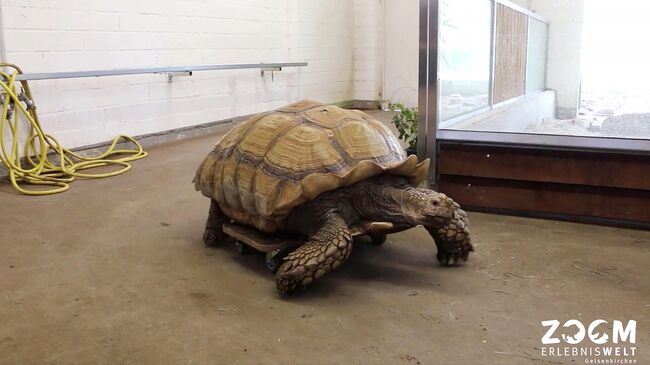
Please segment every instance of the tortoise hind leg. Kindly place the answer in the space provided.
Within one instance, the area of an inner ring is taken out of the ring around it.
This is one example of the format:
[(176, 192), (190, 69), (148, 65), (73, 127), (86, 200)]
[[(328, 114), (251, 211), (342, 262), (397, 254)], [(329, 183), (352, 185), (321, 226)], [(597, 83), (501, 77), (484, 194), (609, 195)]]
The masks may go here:
[(349, 257), (352, 246), (352, 239), (350, 231), (344, 220), (337, 214), (331, 214), (317, 233), (312, 236), (307, 242), (288, 255), (276, 274), (276, 283), (281, 295), (285, 296), (299, 288), (307, 286), (327, 273), (338, 267)]
[(216, 201), (212, 200), (211, 201), (210, 209), (203, 236), (203, 241), (205, 245), (209, 247), (213, 247), (217, 245), (227, 237), (222, 230), (222, 225), (230, 220), (223, 212)]

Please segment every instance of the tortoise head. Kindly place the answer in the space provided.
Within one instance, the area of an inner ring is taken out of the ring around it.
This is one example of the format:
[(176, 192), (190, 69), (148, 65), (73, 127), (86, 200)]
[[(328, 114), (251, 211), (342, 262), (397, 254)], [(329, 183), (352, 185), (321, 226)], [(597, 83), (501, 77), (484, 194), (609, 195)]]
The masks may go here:
[(403, 199), (403, 205), (404, 213), (412, 219), (413, 223), (427, 227), (440, 227), (446, 225), (454, 216), (455, 211), (460, 208), (458, 204), (444, 194), (429, 189), (419, 188), (406, 189)]

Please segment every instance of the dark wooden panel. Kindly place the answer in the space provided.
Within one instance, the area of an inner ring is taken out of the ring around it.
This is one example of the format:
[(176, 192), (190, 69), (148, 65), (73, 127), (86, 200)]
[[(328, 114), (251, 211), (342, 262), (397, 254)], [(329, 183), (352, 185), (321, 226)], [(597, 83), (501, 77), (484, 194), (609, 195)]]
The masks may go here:
[(496, 13), (494, 70), (493, 103), (498, 103), (525, 94), (526, 61), (527, 53), (528, 19), (526, 15), (501, 4), (496, 4), (497, 8)]
[(597, 217), (620, 220), (650, 222), (650, 194), (646, 191), (638, 190), (580, 186), (576, 185), (556, 184), (504, 180), (441, 175), (439, 184), (440, 190), (452, 197), (464, 206), (482, 207), (514, 211), (533, 212), (592, 217)]
[(465, 144), (454, 142), (441, 142), (438, 162), (439, 188), (463, 205), (481, 210), (506, 212), (526, 215), (568, 217), (572, 220), (582, 221), (595, 219), (604, 224), (612, 224), (641, 227), (650, 226), (650, 154), (634, 154), (617, 151), (604, 152), (510, 146), (482, 144)]
[(439, 157), (439, 173), (446, 175), (457, 175), (492, 178), (598, 186), (650, 190), (650, 155), (639, 155), (610, 152), (606, 153), (498, 147), (448, 144), (442, 144)]

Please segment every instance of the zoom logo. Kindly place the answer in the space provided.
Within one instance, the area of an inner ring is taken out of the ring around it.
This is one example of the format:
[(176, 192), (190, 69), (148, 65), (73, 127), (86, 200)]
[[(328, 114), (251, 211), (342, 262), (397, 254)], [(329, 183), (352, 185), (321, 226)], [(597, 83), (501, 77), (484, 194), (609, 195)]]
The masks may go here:
[(569, 319), (563, 323), (558, 320), (545, 320), (540, 323), (547, 330), (541, 338), (542, 345), (541, 350), (541, 356), (564, 357), (584, 357), (584, 364), (636, 364), (636, 327), (638, 323), (634, 320), (630, 320), (625, 323), (619, 320), (609, 321), (602, 319), (597, 319), (587, 324), (575, 319)]

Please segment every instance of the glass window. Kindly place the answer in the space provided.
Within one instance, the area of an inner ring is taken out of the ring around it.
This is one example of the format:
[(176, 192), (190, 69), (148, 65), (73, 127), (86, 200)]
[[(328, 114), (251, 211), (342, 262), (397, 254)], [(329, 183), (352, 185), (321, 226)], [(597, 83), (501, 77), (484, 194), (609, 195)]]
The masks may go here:
[(529, 30), (529, 38), (527, 58), (526, 85), (526, 93), (542, 90), (546, 89), (546, 73), (547, 51), (548, 33), (547, 24), (530, 17)]
[(463, 114), (489, 106), (491, 55), (492, 2), (488, 0), (442, 0), (440, 11), (440, 24), (438, 72), (440, 80), (440, 103), (441, 121), (447, 120)]
[(650, 138), (650, 57), (650, 23), (647, 19), (650, 15), (650, 3), (645, 1), (623, 0), (612, 2), (601, 0), (591, 0), (585, 3), (585, 19), (582, 50), (582, 71), (580, 108), (575, 123), (580, 127), (575, 134), (611, 137), (640, 138), (646, 139)]
[[(563, 7), (552, 6), (552, 2), (533, 1), (531, 12), (499, 2), (492, 6), (490, 0), (441, 0), (439, 35), (440, 129), (513, 133), (649, 139), (650, 135), (650, 85), (650, 48), (642, 46), (650, 43), (650, 3), (636, 0), (592, 0), (581, 2), (569, 2)], [(519, 47), (521, 34), (525, 34), (526, 47)]]

